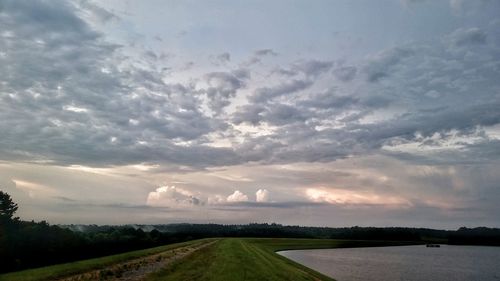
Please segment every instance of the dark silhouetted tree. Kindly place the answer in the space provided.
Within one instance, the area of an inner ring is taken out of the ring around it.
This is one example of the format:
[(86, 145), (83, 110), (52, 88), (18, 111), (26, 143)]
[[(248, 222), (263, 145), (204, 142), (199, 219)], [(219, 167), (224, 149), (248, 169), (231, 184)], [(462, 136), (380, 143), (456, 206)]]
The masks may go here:
[(18, 205), (13, 201), (8, 193), (1, 191), (0, 192), (0, 221), (3, 222), (8, 222), (13, 220), (13, 216), (16, 211), (17, 211), (18, 207)]

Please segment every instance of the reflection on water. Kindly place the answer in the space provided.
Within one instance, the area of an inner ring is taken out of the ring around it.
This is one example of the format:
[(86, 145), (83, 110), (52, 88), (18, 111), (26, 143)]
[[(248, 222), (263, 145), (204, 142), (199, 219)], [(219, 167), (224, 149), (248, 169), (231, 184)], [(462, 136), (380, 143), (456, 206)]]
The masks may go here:
[(410, 280), (414, 281), (431, 280), (455, 281), (468, 280), (500, 280), (500, 247), (460, 246), (453, 246), (443, 245), (439, 248), (428, 248), (424, 245), (413, 246), (332, 249), (283, 251), (279, 254), (334, 278), (339, 281), (369, 280), (380, 281)]

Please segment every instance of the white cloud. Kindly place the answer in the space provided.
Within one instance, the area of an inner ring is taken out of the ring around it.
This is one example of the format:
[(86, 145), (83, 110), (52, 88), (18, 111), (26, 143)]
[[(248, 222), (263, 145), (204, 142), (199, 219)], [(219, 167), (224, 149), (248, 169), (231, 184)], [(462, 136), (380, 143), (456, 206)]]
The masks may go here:
[(269, 200), (269, 191), (266, 189), (259, 189), (256, 193), (256, 202), (268, 202)]
[(209, 205), (213, 205), (222, 204), (226, 202), (226, 197), (219, 195), (213, 195), (215, 196), (210, 196), (208, 199), (208, 203)]
[(16, 179), (11, 180), (15, 183), (16, 187), (17, 188), (25, 192), (32, 198), (36, 197), (38, 195), (46, 196), (55, 194), (55, 189), (51, 187), (41, 184), (33, 182), (22, 180)]
[(194, 205), (198, 205), (202, 204), (201, 200), (196, 197), (189, 191), (181, 188), (177, 188), (174, 186), (163, 186), (158, 188), (154, 191), (149, 193), (147, 200), (147, 205), (152, 206), (159, 206), (166, 207), (174, 205), (187, 205), (185, 206)]
[(307, 188), (305, 191), (306, 197), (311, 201), (319, 203), (340, 204), (359, 204), (382, 205), (390, 206), (391, 205), (405, 205), (410, 203), (406, 200), (400, 197), (378, 194), (373, 193), (365, 191), (355, 191), (339, 189), (325, 188)]
[(247, 195), (243, 193), (238, 190), (237, 190), (232, 194), (227, 197), (227, 202), (244, 202), (248, 201), (248, 197)]

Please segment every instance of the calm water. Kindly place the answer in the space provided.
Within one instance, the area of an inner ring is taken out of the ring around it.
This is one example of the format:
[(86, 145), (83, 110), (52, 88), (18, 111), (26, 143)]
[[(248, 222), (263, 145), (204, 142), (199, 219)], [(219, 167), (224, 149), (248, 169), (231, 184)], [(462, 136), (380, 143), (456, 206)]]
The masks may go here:
[(410, 280), (414, 281), (433, 280), (453, 281), (470, 280), (500, 280), (500, 247), (460, 246), (451, 246), (443, 245), (439, 248), (428, 248), (424, 245), (413, 246), (332, 249), (283, 251), (279, 254), (334, 278), (339, 281), (356, 281), (360, 280), (391, 281)]

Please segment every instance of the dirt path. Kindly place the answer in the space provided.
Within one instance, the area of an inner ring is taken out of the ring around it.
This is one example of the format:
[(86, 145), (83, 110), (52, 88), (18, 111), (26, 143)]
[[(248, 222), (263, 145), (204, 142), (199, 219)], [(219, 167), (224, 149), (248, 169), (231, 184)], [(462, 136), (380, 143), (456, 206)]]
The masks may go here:
[(184, 257), (196, 251), (215, 243), (217, 241), (214, 241), (200, 245), (181, 247), (170, 250), (157, 254), (140, 258), (117, 264), (101, 269), (87, 272), (59, 279), (56, 281), (93, 281), (98, 280), (121, 281), (133, 281), (144, 280), (147, 275), (160, 269), (171, 263)]

